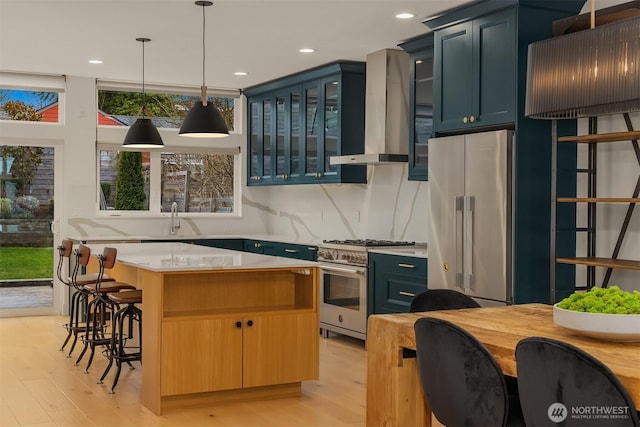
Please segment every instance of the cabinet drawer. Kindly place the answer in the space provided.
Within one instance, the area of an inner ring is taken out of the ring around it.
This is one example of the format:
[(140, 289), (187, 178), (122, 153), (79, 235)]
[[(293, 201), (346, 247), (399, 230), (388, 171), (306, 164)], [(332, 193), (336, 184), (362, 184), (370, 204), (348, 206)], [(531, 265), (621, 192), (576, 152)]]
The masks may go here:
[(279, 243), (278, 257), (279, 256), (298, 259), (305, 260), (316, 261), (317, 247), (313, 246), (303, 245), (291, 244)]
[(426, 277), (422, 278), (411, 277), (404, 275), (389, 274), (387, 278), (383, 291), (382, 298), (377, 299), (383, 312), (393, 313), (394, 312), (408, 312), (413, 298), (427, 289), (427, 281)]
[(423, 258), (408, 257), (402, 256), (388, 255), (388, 258), (385, 263), (388, 273), (404, 275), (415, 277), (427, 277), (427, 259)]

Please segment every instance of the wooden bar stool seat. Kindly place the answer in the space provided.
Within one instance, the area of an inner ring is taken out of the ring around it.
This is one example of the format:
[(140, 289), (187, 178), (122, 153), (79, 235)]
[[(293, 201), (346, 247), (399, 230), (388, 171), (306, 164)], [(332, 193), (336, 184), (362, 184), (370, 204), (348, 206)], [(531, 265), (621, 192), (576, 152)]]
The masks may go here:
[[(111, 342), (105, 353), (109, 362), (98, 383), (102, 384), (112, 366), (115, 360), (117, 369), (110, 391), (113, 394), (121, 372), (122, 362), (127, 363), (132, 370), (135, 369), (131, 363), (133, 361), (142, 361), (142, 311), (135, 304), (142, 304), (142, 290), (134, 290), (112, 293), (108, 293), (107, 298), (111, 300), (116, 306), (126, 306), (117, 311), (114, 315), (112, 327)], [(133, 332), (136, 322), (138, 327), (138, 333), (137, 337), (138, 345), (128, 345), (128, 341), (134, 338)], [(128, 328), (125, 331), (125, 322)]]

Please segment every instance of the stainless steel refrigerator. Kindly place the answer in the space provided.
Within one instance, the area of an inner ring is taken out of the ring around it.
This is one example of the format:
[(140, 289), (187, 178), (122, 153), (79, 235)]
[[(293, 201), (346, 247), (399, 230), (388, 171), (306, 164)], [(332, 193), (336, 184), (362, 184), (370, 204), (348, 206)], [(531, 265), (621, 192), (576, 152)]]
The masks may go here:
[(495, 131), (429, 139), (429, 234), (428, 289), (446, 288), (463, 292), (471, 296), (484, 306), (513, 303), (512, 274), (513, 174), (512, 170), (515, 138), (512, 130)]

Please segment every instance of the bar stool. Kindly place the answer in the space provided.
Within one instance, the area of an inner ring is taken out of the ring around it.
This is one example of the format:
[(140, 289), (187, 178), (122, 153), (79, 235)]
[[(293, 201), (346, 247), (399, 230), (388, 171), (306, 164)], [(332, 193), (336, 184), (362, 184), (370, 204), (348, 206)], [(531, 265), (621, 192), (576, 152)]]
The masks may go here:
[[(107, 330), (107, 321), (110, 315), (120, 308), (106, 297), (107, 293), (116, 292), (123, 290), (135, 290), (135, 287), (129, 284), (118, 282), (114, 280), (108, 281), (103, 280), (105, 273), (105, 269), (110, 269), (114, 266), (117, 254), (116, 248), (105, 247), (102, 254), (97, 256), (99, 263), (99, 272), (95, 283), (86, 284), (83, 288), (91, 298), (87, 305), (86, 312), (87, 326), (85, 334), (83, 338), (84, 343), (84, 347), (75, 364), (77, 367), (89, 347), (91, 350), (89, 358), (85, 371), (87, 373), (93, 361), (96, 346), (106, 346), (110, 345), (111, 339)], [(90, 249), (84, 245), (80, 245), (80, 249), (90, 254)]]
[[(142, 312), (135, 304), (142, 304), (142, 290), (135, 290), (110, 293), (106, 296), (117, 306), (126, 304), (126, 306), (115, 313), (113, 318), (111, 338), (111, 342), (104, 354), (110, 361), (97, 384), (102, 384), (104, 379), (110, 370), (115, 359), (117, 370), (109, 393), (113, 394), (121, 372), (122, 363), (126, 362), (129, 366), (131, 370), (135, 369), (131, 363), (133, 361), (142, 361)], [(134, 338), (133, 331), (135, 322), (138, 326), (138, 345), (127, 346), (127, 341)], [(125, 334), (125, 323), (127, 323), (127, 329)]]
[[(88, 292), (84, 290), (84, 285), (97, 282), (97, 274), (78, 274), (82, 268), (83, 271), (89, 261), (90, 251), (80, 250), (75, 251), (76, 262), (70, 276), (63, 277), (63, 264), (65, 260), (69, 260), (73, 252), (73, 241), (69, 239), (64, 239), (58, 247), (59, 255), (59, 260), (57, 268), (57, 278), (64, 284), (70, 288), (73, 292), (70, 299), (69, 322), (63, 326), (67, 329), (68, 333), (60, 349), (61, 352), (69, 341), (72, 335), (74, 336), (72, 344), (67, 357), (70, 358), (78, 339), (78, 336), (86, 331), (86, 322), (83, 322), (81, 318), (82, 307), (87, 301)], [(102, 281), (114, 281), (114, 279), (105, 274)]]

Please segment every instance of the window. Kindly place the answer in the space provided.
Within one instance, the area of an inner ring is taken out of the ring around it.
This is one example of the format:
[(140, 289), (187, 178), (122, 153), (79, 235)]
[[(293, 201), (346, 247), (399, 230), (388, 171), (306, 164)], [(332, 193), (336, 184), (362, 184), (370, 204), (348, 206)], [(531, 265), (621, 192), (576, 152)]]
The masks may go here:
[[(170, 213), (172, 203), (177, 202), (178, 212), (193, 213), (207, 213), (236, 214), (235, 197), (237, 186), (236, 177), (239, 154), (219, 153), (207, 153), (202, 150), (192, 149), (179, 152), (140, 152), (111, 148), (105, 145), (99, 148), (99, 211), (143, 211), (151, 213)], [(160, 194), (158, 202), (154, 201), (153, 194)], [(160, 165), (155, 168), (151, 165)]]
[(234, 156), (227, 154), (172, 153), (161, 153), (162, 171), (161, 177), (162, 195), (161, 212), (169, 212), (173, 202), (177, 203), (179, 212), (216, 212), (233, 213), (234, 201)]
[(7, 120), (30, 121), (50, 123), (63, 123), (62, 116), (63, 107), (60, 105), (65, 87), (65, 79), (61, 76), (44, 76), (23, 74), (7, 72), (0, 72), (0, 120)]
[[(133, 124), (138, 116), (142, 116), (143, 95), (138, 87), (129, 86), (125, 84), (98, 82), (98, 125), (129, 126)], [(200, 94), (191, 92), (187, 89), (154, 85), (147, 85), (144, 96), (144, 103), (146, 107), (146, 113), (158, 128), (179, 128), (184, 118), (194, 103), (200, 101)], [(235, 113), (236, 101), (240, 94), (236, 91), (213, 92), (209, 91), (208, 102), (212, 102), (223, 116), (230, 132), (235, 131), (237, 120)]]
[(5, 120), (36, 121), (55, 123), (59, 123), (59, 95), (57, 92), (22, 90), (0, 89), (0, 119)]
[[(98, 132), (97, 156), (99, 185), (97, 202), (98, 210), (105, 215), (124, 216), (164, 216), (170, 212), (172, 204), (176, 202), (179, 212), (195, 216), (238, 216), (240, 212), (240, 147), (244, 139), (242, 133), (230, 132), (230, 137), (215, 141), (205, 140), (195, 140), (179, 136), (177, 131), (192, 104), (200, 99), (187, 88), (164, 86), (146, 86), (145, 102), (147, 111), (160, 131), (166, 148), (158, 150), (134, 151), (121, 145), (128, 127), (141, 115), (142, 95), (138, 87), (122, 83), (98, 82)], [(239, 91), (214, 92), (211, 99), (221, 111), (230, 129), (242, 129), (240, 118), (234, 115), (234, 109), (243, 110)]]

